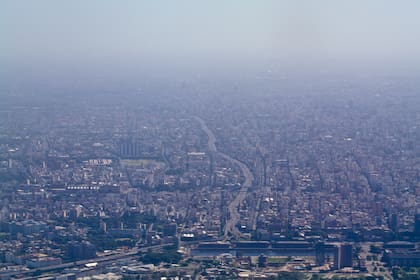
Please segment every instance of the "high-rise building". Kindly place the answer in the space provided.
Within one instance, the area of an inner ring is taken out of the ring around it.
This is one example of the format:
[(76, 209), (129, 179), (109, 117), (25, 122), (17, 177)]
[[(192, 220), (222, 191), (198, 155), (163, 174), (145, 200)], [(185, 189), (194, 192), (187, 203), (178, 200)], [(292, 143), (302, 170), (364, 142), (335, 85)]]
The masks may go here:
[(323, 242), (318, 242), (315, 247), (316, 255), (316, 264), (319, 266), (321, 266), (325, 264), (325, 247)]
[(126, 158), (136, 158), (140, 157), (142, 150), (141, 142), (136, 139), (132, 138), (127, 138), (129, 139), (124, 139), (119, 142), (119, 153), (121, 157)]
[(334, 268), (337, 269), (341, 269), (345, 267), (352, 267), (353, 265), (353, 248), (352, 244), (340, 244), (342, 245), (336, 247), (334, 251)]
[(399, 228), (399, 226), (398, 215), (395, 213), (393, 213), (389, 215), (389, 217), (388, 224), (390, 229), (395, 233), (397, 233)]
[(341, 254), (340, 262), (340, 266), (343, 267), (352, 267), (353, 265), (353, 248), (352, 244), (342, 244), (340, 247), (340, 256)]
[(414, 231), (414, 232), (418, 239), (419, 237), (420, 239), (420, 214), (418, 214), (415, 216)]
[(80, 259), (88, 259), (95, 258), (96, 256), (96, 250), (94, 245), (87, 241), (78, 242), (74, 241), (69, 243), (68, 244), (67, 249), (67, 253), (70, 258), (82, 260)]

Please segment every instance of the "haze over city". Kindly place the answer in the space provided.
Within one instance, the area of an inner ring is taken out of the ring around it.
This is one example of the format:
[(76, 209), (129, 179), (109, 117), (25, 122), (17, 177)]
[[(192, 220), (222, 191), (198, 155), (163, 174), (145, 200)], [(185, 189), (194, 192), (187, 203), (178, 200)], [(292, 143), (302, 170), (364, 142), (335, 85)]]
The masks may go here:
[(420, 279), (420, 30), (420, 1), (238, 1), (79, 1), (2, 1), (0, 5), (1, 60), (0, 79), (0, 279), (308, 279)]
[(121, 75), (134, 75), (130, 71), (134, 69), (154, 73), (188, 69), (188, 74), (210, 70), (221, 72), (232, 69), (253, 71), (267, 68), (301, 67), (312, 67), (311, 71), (329, 70), (329, 65), (349, 69), (360, 67), (395, 68), (417, 67), (420, 60), (420, 38), (418, 33), (420, 22), (417, 12), (420, 8), (418, 1), (405, 1), (401, 3), (393, 1), (266, 1), (262, 3), (254, 1), (126, 1), (122, 4), (112, 1), (81, 1), (61, 2), (48, 1), (2, 1), (1, 18), (1, 31), (3, 38), (1, 57), (4, 72), (16, 68), (36, 73), (72, 71), (87, 75), (94, 71), (112, 74), (117, 72)]

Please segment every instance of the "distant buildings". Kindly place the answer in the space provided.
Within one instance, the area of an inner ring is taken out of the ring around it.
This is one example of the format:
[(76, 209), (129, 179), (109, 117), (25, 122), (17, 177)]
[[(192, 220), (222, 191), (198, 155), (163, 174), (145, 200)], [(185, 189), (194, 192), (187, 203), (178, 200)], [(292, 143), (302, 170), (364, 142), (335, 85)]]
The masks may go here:
[(118, 145), (119, 151), (119, 155), (123, 158), (139, 158), (141, 155), (144, 148), (142, 144), (138, 139), (134, 138), (126, 138), (128, 139), (123, 139), (119, 141)]
[(385, 244), (384, 248), (385, 248), (383, 259), (389, 266), (412, 267), (416, 267), (420, 266), (420, 248), (415, 243), (407, 242), (403, 242), (395, 241), (397, 242), (392, 242)]
[(92, 259), (96, 257), (96, 250), (94, 245), (89, 242), (85, 241), (78, 242), (76, 241), (72, 241), (74, 242), (69, 242), (67, 246), (67, 254), (69, 258), (76, 260)]
[[(129, 97), (105, 104), (77, 100), (64, 106), (45, 100), (45, 106), (37, 108), (19, 103), (6, 108), (8, 112), (0, 122), (0, 257), (5, 266), (18, 264), (22, 270), (44, 266), (50, 261), (91, 259), (98, 255), (144, 247), (179, 244), (186, 257), (224, 254), (221, 260), (248, 269), (265, 266), (278, 268), (286, 264), (270, 259), (270, 254), (291, 257), (289, 269), (350, 269), (357, 258), (361, 265), (367, 257), (359, 252), (361, 242), (413, 241), (408, 244), (386, 243), (384, 256), (389, 265), (417, 265), (420, 236), (420, 193), (417, 143), (418, 119), (417, 94), (408, 101), (392, 90), (380, 96), (373, 95), (371, 87), (356, 86), (351, 94), (341, 94), (341, 88), (322, 87), (322, 95), (291, 92), (285, 87), (284, 95), (271, 94), (261, 98), (253, 93), (246, 97), (225, 95), (224, 86), (212, 85), (209, 90), (223, 94), (223, 98), (204, 98), (199, 94), (192, 98), (179, 99), (163, 98), (157, 102), (133, 102)], [(239, 275), (231, 267), (222, 265), (204, 270), (211, 275)], [(122, 273), (128, 274), (154, 273), (156, 269), (137, 264)], [(207, 133), (194, 116), (199, 116), (213, 133)], [(270, 83), (264, 85), (268, 92), (276, 93), (279, 89)], [(311, 81), (310, 90), (316, 90), (316, 81)], [(250, 186), (243, 188), (248, 179)], [(246, 87), (241, 92), (252, 91)]]

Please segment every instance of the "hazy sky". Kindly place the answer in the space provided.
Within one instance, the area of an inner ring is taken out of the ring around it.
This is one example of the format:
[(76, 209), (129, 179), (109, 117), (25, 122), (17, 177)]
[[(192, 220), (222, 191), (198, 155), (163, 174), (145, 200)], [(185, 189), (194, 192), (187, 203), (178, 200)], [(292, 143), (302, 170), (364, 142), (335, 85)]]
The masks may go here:
[(420, 1), (416, 0), (332, 0), (328, 1), (272, 0), (206, 0), (127, 0), (123, 1), (89, 0), (62, 1), (58, 0), (0, 0), (0, 31), (1, 35), (0, 58), (6, 65), (38, 63), (96, 63), (100, 61), (127, 63), (143, 61), (182, 61), (186, 63), (232, 60), (273, 61), (280, 60), (299, 61), (303, 60), (388, 61), (420, 61)]

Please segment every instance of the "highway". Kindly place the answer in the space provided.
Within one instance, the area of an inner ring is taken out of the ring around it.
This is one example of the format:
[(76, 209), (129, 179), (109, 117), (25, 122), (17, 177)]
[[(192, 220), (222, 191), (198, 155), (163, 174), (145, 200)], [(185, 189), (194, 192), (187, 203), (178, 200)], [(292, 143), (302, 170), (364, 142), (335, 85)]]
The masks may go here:
[(224, 240), (228, 239), (230, 234), (236, 237), (240, 237), (242, 235), (236, 226), (240, 219), (240, 215), (238, 211), (239, 205), (243, 202), (246, 197), (248, 190), (252, 185), (254, 178), (252, 173), (249, 169), (247, 165), (242, 162), (238, 160), (233, 158), (226, 154), (217, 150), (216, 144), (216, 138), (212, 131), (208, 127), (205, 122), (205, 121), (198, 117), (194, 117), (200, 124), (202, 130), (207, 134), (208, 138), (208, 147), (209, 151), (218, 155), (236, 165), (240, 168), (245, 180), (240, 189), (236, 197), (232, 200), (228, 206), (228, 208), (230, 215), (229, 219), (226, 222), (223, 238)]
[(149, 250), (159, 249), (164, 247), (173, 245), (173, 242), (168, 244), (161, 245), (157, 245), (141, 248), (134, 248), (128, 251), (122, 253), (118, 253), (107, 256), (99, 257), (92, 259), (78, 261), (74, 262), (70, 262), (61, 264), (32, 269), (23, 271), (1, 272), (0, 275), (0, 279), (8, 279), (15, 276), (20, 275), (20, 276), (27, 275), (32, 275), (50, 271), (62, 270), (66, 268), (79, 267), (85, 265), (89, 263), (95, 263), (99, 266), (106, 264), (113, 261), (132, 258), (130, 259), (138, 258), (137, 254), (140, 252), (146, 252)]

